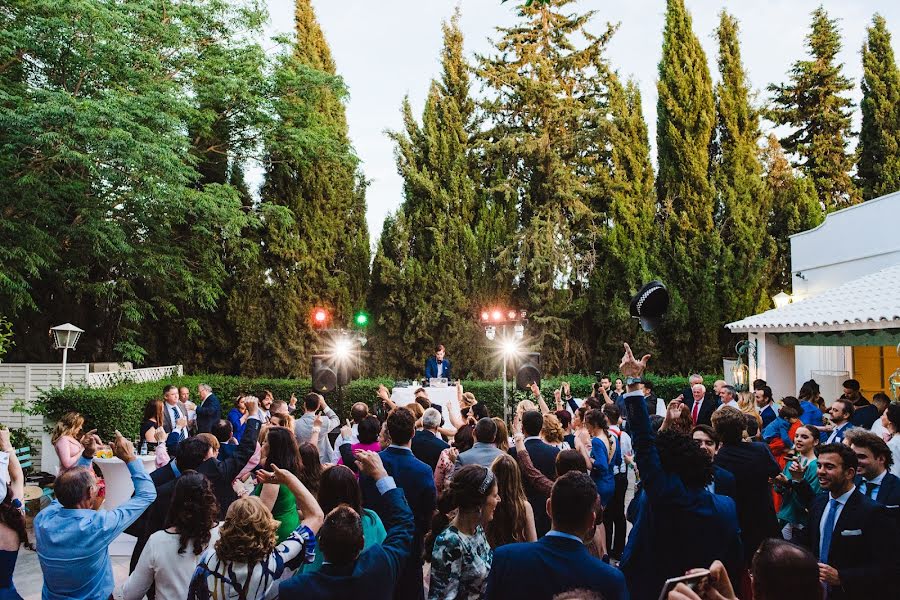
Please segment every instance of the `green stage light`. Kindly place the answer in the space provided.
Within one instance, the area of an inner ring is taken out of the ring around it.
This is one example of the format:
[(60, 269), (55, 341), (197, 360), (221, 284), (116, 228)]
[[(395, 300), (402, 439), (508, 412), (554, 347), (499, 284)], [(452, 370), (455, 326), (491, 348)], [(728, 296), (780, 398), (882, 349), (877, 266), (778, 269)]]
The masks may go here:
[(369, 316), (364, 312), (359, 312), (355, 315), (354, 320), (355, 324), (360, 327), (367, 327), (369, 320)]

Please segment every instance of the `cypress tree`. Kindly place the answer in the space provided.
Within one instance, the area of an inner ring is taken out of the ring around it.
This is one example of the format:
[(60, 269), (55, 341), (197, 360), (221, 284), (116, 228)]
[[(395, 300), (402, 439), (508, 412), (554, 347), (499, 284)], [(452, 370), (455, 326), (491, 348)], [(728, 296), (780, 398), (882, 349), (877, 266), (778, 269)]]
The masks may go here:
[(825, 218), (813, 184), (807, 176), (796, 176), (776, 136), (770, 133), (762, 152), (762, 161), (765, 167), (765, 184), (772, 198), (772, 209), (768, 224), (768, 233), (776, 245), (776, 250), (770, 266), (770, 281), (768, 288), (772, 294), (790, 290), (792, 282), (790, 257), (791, 253), (789, 236), (816, 227)]
[(876, 14), (867, 30), (868, 35), (862, 49), (863, 77), (861, 83), (863, 98), (861, 103), (862, 123), (859, 138), (857, 165), (857, 183), (865, 200), (900, 190), (900, 72), (895, 61), (890, 35), (883, 16)]
[[(771, 196), (763, 181), (757, 141), (760, 136), (758, 111), (750, 105), (749, 86), (740, 55), (737, 20), (722, 10), (716, 34), (719, 44), (718, 66), (721, 80), (715, 87), (716, 125), (713, 142), (712, 171), (716, 194), (716, 218), (722, 241), (718, 298), (722, 304), (722, 318), (724, 322), (738, 320), (765, 308), (769, 302), (767, 282), (768, 272), (774, 251), (774, 243), (766, 230), (771, 207)], [(723, 330), (723, 342), (731, 337)]]
[(720, 254), (720, 240), (713, 223), (714, 203), (713, 187), (709, 179), (710, 151), (715, 115), (711, 78), (705, 54), (691, 27), (691, 19), (682, 0), (668, 0), (662, 57), (659, 67), (657, 117), (658, 174), (656, 184), (662, 224), (658, 270), (663, 273), (671, 296), (671, 302), (666, 326), (660, 331), (660, 338), (671, 351), (666, 357), (670, 369), (683, 371), (714, 366), (718, 356), (718, 329), (721, 324), (718, 298), (715, 292), (718, 273), (715, 258)]
[(516, 302), (531, 311), (529, 334), (542, 350), (545, 370), (562, 371), (587, 368), (589, 347), (575, 334), (587, 311), (584, 291), (594, 265), (600, 232), (595, 215), (608, 209), (607, 178), (611, 126), (607, 118), (609, 68), (605, 58), (605, 48), (615, 29), (612, 25), (599, 35), (586, 30), (595, 12), (567, 12), (573, 0), (555, 0), (546, 4), (519, 7), (520, 23), (509, 28), (500, 28), (493, 55), (479, 57), (477, 73), (491, 94), (481, 105), (492, 126), (485, 134), (485, 159), (501, 164), (506, 187), (518, 202), (518, 220), (516, 235), (499, 254), (500, 259), (516, 266)]
[(836, 62), (841, 48), (841, 40), (836, 20), (830, 19), (822, 6), (812, 12), (813, 19), (811, 31), (805, 40), (812, 59), (795, 61), (790, 73), (790, 83), (768, 86), (773, 95), (769, 116), (777, 125), (787, 125), (794, 129), (793, 133), (779, 140), (785, 151), (798, 157), (794, 166), (800, 166), (816, 187), (818, 197), (829, 212), (849, 206), (859, 201), (859, 195), (849, 175), (853, 162), (847, 150), (851, 129), (852, 100), (843, 95), (852, 89), (852, 81), (842, 74), (842, 64)]

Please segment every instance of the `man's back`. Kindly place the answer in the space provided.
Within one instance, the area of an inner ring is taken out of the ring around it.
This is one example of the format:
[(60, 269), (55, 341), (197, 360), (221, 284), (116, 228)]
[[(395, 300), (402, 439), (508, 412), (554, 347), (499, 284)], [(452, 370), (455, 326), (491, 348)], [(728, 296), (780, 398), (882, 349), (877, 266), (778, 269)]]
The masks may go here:
[(429, 465), (433, 471), (435, 471), (441, 452), (450, 446), (431, 431), (423, 429), (417, 432), (412, 441), (412, 451), (416, 458)]
[(497, 548), (494, 552), (491, 571), (488, 577), (485, 598), (489, 600), (550, 600), (555, 595), (567, 590), (583, 588), (600, 593), (605, 600), (624, 600), (628, 598), (623, 573), (591, 556), (579, 540), (554, 535), (544, 537), (535, 542), (510, 544)]
[[(555, 460), (559, 450), (537, 438), (525, 440), (525, 446), (533, 465), (549, 479), (555, 480), (556, 476)], [(523, 479), (523, 487), (534, 514), (535, 524), (538, 537), (543, 536), (550, 528), (550, 519), (546, 512), (545, 506), (547, 497), (531, 486), (527, 479)], [(517, 454), (515, 446), (508, 451), (514, 458)]]
[(468, 465), (476, 464), (489, 469), (493, 462), (502, 452), (493, 444), (480, 442), (476, 442), (472, 448), (460, 454), (457, 461), (457, 468)]

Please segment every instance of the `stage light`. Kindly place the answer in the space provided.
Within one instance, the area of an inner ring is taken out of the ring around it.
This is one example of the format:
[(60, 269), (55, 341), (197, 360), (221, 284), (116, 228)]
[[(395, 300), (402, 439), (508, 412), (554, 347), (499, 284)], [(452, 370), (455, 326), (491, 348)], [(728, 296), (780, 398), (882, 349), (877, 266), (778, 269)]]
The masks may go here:
[(517, 312), (515, 310), (512, 310), (508, 311), (507, 316), (508, 320), (513, 321), (515, 321), (517, 316)]
[(485, 333), (486, 337), (489, 341), (493, 341), (495, 339), (496, 335), (496, 327), (492, 326), (489, 326), (485, 328)]
[(329, 315), (327, 310), (323, 308), (314, 308), (312, 316), (313, 322), (316, 327), (323, 327), (326, 325), (329, 318)]
[(504, 356), (509, 357), (515, 356), (519, 351), (519, 345), (518, 341), (514, 338), (508, 338), (502, 341), (502, 349)]
[(481, 320), (484, 321), (489, 321), (490, 316), (489, 312), (485, 311), (484, 310), (481, 314)]
[(514, 328), (514, 340), (522, 340), (524, 337), (524, 325), (520, 323), (517, 323)]
[(359, 327), (365, 327), (368, 325), (369, 319), (368, 315), (364, 312), (360, 311), (355, 315), (354, 320), (355, 324)]
[(502, 320), (503, 315), (501, 311), (495, 309), (492, 314), (492, 317), (495, 322), (498, 322)]
[(333, 354), (338, 360), (345, 360), (349, 357), (352, 350), (352, 342), (347, 337), (342, 337), (335, 340)]

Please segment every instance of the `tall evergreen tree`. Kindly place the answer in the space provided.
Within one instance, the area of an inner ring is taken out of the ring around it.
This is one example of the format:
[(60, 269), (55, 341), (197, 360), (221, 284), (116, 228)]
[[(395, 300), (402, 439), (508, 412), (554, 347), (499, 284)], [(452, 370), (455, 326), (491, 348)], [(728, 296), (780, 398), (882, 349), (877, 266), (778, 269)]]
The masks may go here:
[(857, 165), (858, 184), (864, 200), (900, 190), (900, 77), (885, 19), (877, 13), (873, 18), (872, 25), (867, 28), (867, 38), (862, 49), (863, 77), (861, 83), (863, 98), (861, 103), (862, 123), (859, 138)]
[(430, 353), (434, 344), (443, 342), (460, 367), (477, 368), (479, 331), (472, 304), (475, 289), (471, 275), (480, 270), (473, 226), (476, 219), (478, 191), (473, 176), (472, 147), (474, 105), (469, 90), (468, 68), (463, 56), (463, 37), (458, 26), (459, 12), (445, 25), (441, 80), (432, 82), (419, 126), (406, 99), (403, 104), (404, 131), (390, 134), (396, 144), (398, 169), (404, 180), (404, 201), (398, 214), (385, 222), (374, 265), (371, 304), (376, 311), (374, 329), (375, 363), (382, 371), (415, 375), (421, 372), (423, 358)]
[(796, 156), (795, 165), (801, 167), (814, 184), (819, 198), (829, 212), (849, 206), (859, 201), (859, 195), (850, 177), (852, 159), (847, 150), (851, 129), (852, 101), (843, 94), (852, 89), (852, 81), (842, 74), (842, 64), (836, 62), (841, 48), (840, 34), (836, 20), (830, 18), (822, 6), (814, 10), (811, 31), (805, 40), (812, 59), (795, 61), (790, 73), (790, 83), (768, 86), (773, 95), (769, 116), (776, 124), (789, 126), (795, 131), (780, 140), (785, 151)]
[[(716, 34), (719, 44), (718, 66), (721, 80), (715, 87), (716, 125), (713, 141), (712, 172), (716, 194), (716, 219), (722, 241), (722, 251), (717, 295), (721, 302), (722, 318), (726, 323), (754, 314), (769, 305), (768, 270), (776, 247), (766, 228), (771, 209), (771, 196), (763, 180), (757, 142), (760, 136), (758, 111), (750, 103), (749, 86), (741, 59), (737, 20), (722, 10)], [(723, 342), (731, 340), (723, 329)]]
[[(357, 161), (349, 144), (342, 88), (325, 82), (335, 79), (336, 67), (309, 0), (297, 0), (295, 10), (295, 38), (292, 56), (284, 60), (277, 75), (276, 110), (281, 124), (308, 123), (328, 132), (330, 143), (309, 154), (303, 140), (274, 131), (267, 141), (267, 165), (261, 199), (264, 205), (287, 208), (291, 219), (276, 218), (265, 228), (260, 242), (265, 250), (262, 275), (256, 275), (256, 285), (234, 303), (239, 339), (238, 354), (245, 372), (299, 375), (309, 372), (309, 360), (319, 343), (309, 316), (317, 304), (331, 310), (335, 326), (348, 325), (353, 311), (364, 304), (362, 281), (368, 280), (368, 236), (363, 213), (365, 186), (357, 172)], [(326, 84), (314, 88), (310, 104), (308, 90), (297, 89), (296, 84), (310, 78)]]
[(812, 182), (808, 177), (796, 175), (784, 153), (776, 136), (770, 133), (762, 153), (762, 161), (765, 167), (765, 184), (772, 198), (772, 211), (768, 223), (768, 233), (777, 246), (770, 267), (770, 276), (768, 288), (773, 294), (783, 291), (788, 292), (792, 286), (790, 235), (816, 227), (825, 217)]
[[(595, 345), (595, 368), (606, 368), (617, 360), (621, 352), (621, 339), (634, 339), (634, 322), (629, 313), (629, 298), (651, 278), (651, 267), (654, 263), (656, 200), (647, 126), (642, 115), (640, 91), (636, 83), (630, 80), (623, 86), (615, 75), (610, 80), (609, 109), (614, 129), (613, 134), (615, 141), (611, 148), (609, 182), (610, 200), (606, 215), (607, 226), (588, 289), (590, 312), (593, 318)], [(651, 337), (641, 335), (636, 341), (643, 349), (652, 343)]]
[(718, 329), (721, 325), (719, 302), (715, 292), (718, 273), (715, 257), (719, 255), (721, 242), (713, 222), (715, 198), (709, 177), (710, 148), (715, 120), (715, 111), (711, 79), (705, 54), (692, 29), (690, 16), (681, 0), (668, 0), (664, 33), (662, 58), (659, 65), (657, 120), (658, 173), (656, 184), (662, 222), (658, 270), (663, 273), (671, 296), (671, 303), (666, 327), (661, 332), (661, 337), (672, 350), (666, 357), (670, 369), (683, 371), (713, 366), (718, 356)]
[(615, 28), (610, 26), (598, 36), (588, 29), (595, 12), (569, 13), (573, 0), (555, 0), (546, 4), (519, 7), (520, 23), (508, 28), (500, 28), (494, 55), (479, 57), (477, 73), (491, 93), (481, 106), (491, 125), (485, 136), (486, 159), (502, 165), (507, 187), (518, 202), (518, 230), (512, 242), (499, 255), (516, 265), (517, 301), (531, 311), (529, 333), (542, 351), (546, 370), (564, 370), (587, 367), (589, 349), (573, 332), (587, 311), (584, 290), (595, 261), (600, 231), (594, 216), (608, 208), (607, 177), (611, 125), (607, 119), (608, 69), (604, 50)]

